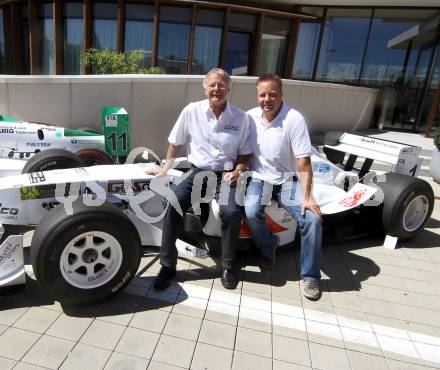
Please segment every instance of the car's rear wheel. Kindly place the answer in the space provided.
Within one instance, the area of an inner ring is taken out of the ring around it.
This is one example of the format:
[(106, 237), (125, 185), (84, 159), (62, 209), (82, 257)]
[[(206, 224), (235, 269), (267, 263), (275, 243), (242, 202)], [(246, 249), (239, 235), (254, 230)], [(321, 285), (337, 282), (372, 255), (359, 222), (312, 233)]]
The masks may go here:
[(394, 236), (403, 241), (414, 237), (421, 232), (432, 214), (434, 203), (434, 198), (433, 191), (430, 185), (424, 180), (396, 173), (386, 173), (386, 182), (378, 182), (377, 185), (382, 189), (384, 196), (382, 215), (382, 223), (385, 233), (389, 235)]
[(112, 158), (105, 152), (101, 150), (97, 149), (83, 149), (75, 153), (77, 157), (78, 157), (84, 162), (85, 166), (100, 165), (114, 164), (114, 162)]
[(35, 154), (35, 155), (28, 160), (23, 168), (22, 173), (28, 173), (60, 169), (83, 167), (84, 163), (80, 158), (73, 153), (67, 150), (61, 149), (48, 149)]
[(100, 206), (94, 207), (85, 206), (82, 202), (75, 202), (72, 207), (72, 211), (69, 215), (62, 204), (49, 212), (36, 229), (32, 240), (31, 253), (32, 264), (37, 281), (55, 299), (65, 304), (85, 304), (94, 303), (109, 297), (121, 291), (131, 280), (135, 275), (139, 266), (141, 255), (140, 240), (137, 230), (128, 217), (113, 205), (106, 203)]

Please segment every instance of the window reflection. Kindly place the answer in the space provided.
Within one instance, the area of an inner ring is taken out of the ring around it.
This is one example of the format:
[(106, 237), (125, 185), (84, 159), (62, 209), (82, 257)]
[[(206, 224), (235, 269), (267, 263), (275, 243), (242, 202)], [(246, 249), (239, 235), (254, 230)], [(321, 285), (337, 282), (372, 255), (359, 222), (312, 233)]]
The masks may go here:
[(297, 78), (310, 78), (312, 77), (314, 62), (316, 54), (320, 31), (321, 27), (321, 23), (317, 22), (305, 22), (300, 24), (294, 63), (292, 73), (292, 77)]
[(4, 33), (3, 14), (3, 9), (0, 9), (0, 73), (5, 73), (6, 71), (6, 64), (5, 45)]
[(144, 67), (151, 67), (152, 51), (153, 20), (155, 5), (127, 4), (126, 7), (125, 33), (124, 44), (124, 48), (126, 52), (134, 50), (142, 50), (144, 53)]
[(193, 54), (193, 63), (191, 73), (194, 74), (205, 74), (210, 70), (219, 65), (219, 59), (221, 43), (223, 16), (223, 11), (203, 9), (197, 10)]
[(366, 44), (371, 14), (371, 9), (328, 9), (320, 53), (317, 74), (317, 79), (321, 79), (329, 81), (342, 81), (346, 82), (357, 81), (359, 77), (364, 49)]
[(288, 39), (288, 36), (290, 32), (291, 22), (287, 20), (279, 19), (271, 17), (266, 17), (264, 23), (264, 29), (262, 34), (261, 47), (261, 52), (259, 62), (259, 67), (257, 73), (259, 75), (266, 73), (275, 73), (281, 75), (284, 73), (284, 68), (285, 64)]
[(92, 32), (92, 44), (94, 48), (101, 49), (107, 49), (111, 51), (116, 51), (117, 20), (117, 3), (95, 3), (93, 9)]
[(41, 58), (41, 62), (42, 74), (54, 74), (54, 29), (52, 14), (52, 4), (40, 4), (39, 10), (41, 29), (42, 33)]
[(231, 12), (229, 22), (229, 31), (227, 37), (227, 45), (225, 66), (225, 70), (232, 75), (248, 75), (250, 70), (250, 66), (252, 62), (251, 58), (253, 46), (252, 40), (254, 39), (256, 26), (257, 17), (255, 15), (238, 13)]
[(82, 3), (66, 3), (64, 6), (64, 74), (82, 74), (83, 34), (83, 28), (82, 7)]
[(183, 8), (168, 6), (161, 6), (160, 11), (159, 40), (158, 51), (158, 65), (165, 68), (166, 73), (175, 74), (182, 74), (187, 73), (190, 29), (192, 13), (192, 9), (188, 8)]
[(27, 14), (28, 14), (28, 7), (26, 6), (22, 6), (21, 9), (21, 16), (22, 38), (22, 51), (23, 69), (23, 73), (25, 74), (29, 74), (30, 72), (30, 61), (29, 38), (29, 30)]

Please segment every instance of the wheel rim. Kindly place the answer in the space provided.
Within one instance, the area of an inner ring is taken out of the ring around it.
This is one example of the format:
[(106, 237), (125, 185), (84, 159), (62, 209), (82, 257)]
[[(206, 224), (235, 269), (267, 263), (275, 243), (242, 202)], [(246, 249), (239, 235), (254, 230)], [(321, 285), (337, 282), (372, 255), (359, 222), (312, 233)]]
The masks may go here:
[(418, 195), (409, 203), (405, 210), (403, 218), (403, 227), (407, 232), (411, 232), (415, 231), (421, 227), (424, 223), (428, 214), (429, 208), (429, 202), (426, 196), (422, 195)]
[(62, 253), (60, 260), (60, 268), (63, 278), (70, 284), (78, 288), (85, 289), (92, 289), (103, 285), (110, 281), (118, 271), (121, 265), (123, 253), (121, 245), (118, 240), (108, 233), (99, 231), (88, 231), (77, 236), (67, 244)]

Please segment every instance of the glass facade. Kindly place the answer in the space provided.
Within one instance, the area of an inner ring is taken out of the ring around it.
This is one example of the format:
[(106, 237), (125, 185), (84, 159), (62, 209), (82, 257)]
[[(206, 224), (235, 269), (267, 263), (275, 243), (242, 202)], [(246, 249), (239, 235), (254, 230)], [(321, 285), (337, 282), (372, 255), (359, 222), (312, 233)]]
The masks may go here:
[(192, 58), (192, 63), (191, 74), (205, 74), (213, 68), (219, 66), (219, 61), (224, 13), (225, 12), (219, 10), (197, 9), (194, 41), (194, 45)]
[(5, 44), (4, 30), (3, 17), (3, 11), (4, 10), (0, 9), (0, 73), (5, 73), (6, 71), (6, 63)]
[(52, 3), (46, 3), (44, 4), (40, 4), (39, 9), (40, 22), (42, 35), (41, 46), (41, 68), (42, 74), (54, 74), (54, 26), (52, 14), (53, 14), (52, 7)]
[(227, 35), (227, 44), (226, 55), (225, 70), (232, 75), (243, 75), (245, 76), (249, 74), (252, 61), (252, 50), (255, 39), (255, 34), (257, 19), (255, 15), (231, 12), (229, 22), (229, 31)]
[(281, 75), (283, 74), (286, 61), (286, 55), (288, 42), (288, 38), (291, 28), (291, 22), (287, 20), (270, 17), (266, 17), (264, 23), (264, 27), (262, 35), (261, 48), (261, 52), (259, 58), (259, 67), (257, 71), (257, 76), (266, 73), (275, 73)]
[(134, 4), (127, 4), (125, 10), (126, 14), (125, 23), (125, 28), (124, 49), (126, 52), (136, 50), (142, 50), (144, 54), (144, 66), (147, 67), (151, 66), (152, 53), (153, 21), (155, 7), (154, 5)]
[(158, 66), (163, 67), (168, 74), (183, 74), (187, 73), (188, 65), (189, 43), (189, 39), (191, 27), (192, 12), (192, 8), (185, 8), (169, 6), (161, 6), (160, 11), (159, 38), (158, 45)]
[(83, 53), (83, 28), (82, 3), (66, 3), (63, 10), (64, 18), (64, 74), (81, 74), (83, 69), (82, 55)]
[(93, 9), (92, 30), (92, 47), (99, 49), (107, 49), (111, 51), (116, 51), (117, 33), (117, 3), (94, 3)]
[(365, 9), (329, 9), (326, 16), (317, 70), (317, 78), (321, 80), (330, 81), (352, 82), (358, 80), (361, 69), (363, 54), (367, 40), (369, 23), (370, 23), (371, 10)]
[(22, 40), (21, 50), (22, 58), (22, 69), (24, 74), (30, 74), (30, 60), (29, 39), (29, 35), (28, 12), (28, 6), (21, 6), (21, 12), (20, 16), (21, 20)]

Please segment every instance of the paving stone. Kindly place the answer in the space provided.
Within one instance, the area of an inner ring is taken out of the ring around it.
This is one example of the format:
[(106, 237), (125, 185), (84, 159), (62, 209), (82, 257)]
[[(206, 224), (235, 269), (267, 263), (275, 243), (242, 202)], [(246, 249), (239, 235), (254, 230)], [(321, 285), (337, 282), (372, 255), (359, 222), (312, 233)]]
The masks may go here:
[(18, 362), (14, 368), (14, 370), (38, 370), (47, 369), (47, 368), (31, 364), (23, 362)]
[(94, 319), (88, 318), (74, 317), (68, 316), (63, 313), (57, 319), (47, 331), (46, 334), (57, 337), (65, 339), (74, 341), (78, 341), (90, 325)]
[(11, 369), (15, 366), (17, 362), (14, 360), (9, 359), (2, 357), (0, 357), (0, 369), (5, 370)]
[(0, 336), (0, 356), (11, 359), (16, 360), (20, 360), (23, 356), (34, 344), (39, 339), (40, 335), (36, 333), (23, 330), (11, 327)]
[(53, 337), (47, 335), (43, 335), (24, 357), (22, 361), (44, 367), (53, 368), (58, 368), (63, 362), (75, 345), (75, 342)]
[(148, 366), (149, 360), (133, 356), (128, 355), (123, 353), (113, 352), (104, 369), (107, 370), (145, 370)]
[(259, 310), (255, 310), (250, 308), (240, 307), (240, 311), (239, 315), (238, 326), (255, 330), (264, 331), (270, 333), (272, 332), (271, 313)]
[(163, 332), (164, 334), (181, 338), (196, 341), (200, 330), (202, 321), (203, 320), (187, 316), (171, 313), (169, 317)]
[(273, 370), (312, 370), (312, 368), (310, 367), (300, 365), (291, 363), (274, 360), (273, 363)]
[(166, 323), (168, 319), (169, 313), (165, 311), (159, 310), (155, 310), (147, 309), (147, 310), (136, 312), (134, 316), (129, 324), (129, 326), (145, 330), (153, 331), (158, 333), (162, 333)]
[(213, 346), (202, 343), (198, 343), (195, 350), (194, 356), (191, 363), (191, 370), (221, 370), (230, 369), (232, 364), (233, 351), (229, 349)]
[(1, 304), (0, 307), (1, 312), (0, 319), (0, 324), (8, 326), (12, 326), (14, 322), (16, 322), (23, 314), (29, 310), (29, 307), (22, 307), (14, 308), (2, 309)]
[(229, 305), (224, 303), (209, 301), (208, 304), (205, 316), (205, 320), (206, 319), (232, 325), (237, 325), (239, 312), (239, 306)]
[(148, 370), (180, 370), (183, 368), (171, 365), (153, 361), (151, 361), (148, 367)]
[(91, 370), (95, 369), (98, 370), (102, 369), (111, 355), (111, 351), (84, 344), (78, 343), (72, 351), (68, 356), (60, 368), (62, 370), (71, 370), (84, 369)]
[(273, 358), (282, 361), (295, 363), (301, 365), (310, 366), (311, 364), (309, 347), (307, 342), (301, 340), (274, 335), (273, 338)]
[(269, 358), (256, 355), (248, 353), (241, 352), (236, 350), (234, 353), (232, 370), (237, 370), (272, 370), (272, 360)]
[(80, 341), (82, 343), (103, 348), (105, 349), (112, 350), (115, 348), (125, 329), (125, 327), (120, 325), (102, 321), (96, 319), (90, 326), (84, 334)]
[(236, 327), (234, 326), (216, 322), (207, 320), (204, 320), (201, 329), (198, 341), (204, 343), (225, 348), (232, 349), (234, 348), (235, 337), (236, 333)]
[(271, 358), (272, 356), (272, 343), (271, 336), (269, 333), (238, 327), (237, 330), (235, 349), (239, 351), (254, 354)]
[(134, 328), (127, 328), (120, 340), (115, 350), (115, 351), (124, 353), (129, 355), (150, 359), (154, 351), (160, 336), (158, 333), (143, 330)]
[(51, 326), (60, 315), (60, 312), (46, 309), (38, 307), (31, 307), (28, 311), (21, 316), (13, 325), (15, 327), (35, 332), (42, 334)]
[(309, 343), (313, 368), (331, 370), (339, 370), (350, 369), (350, 364), (345, 350), (340, 348), (332, 347), (319, 344), (315, 343)]
[(183, 297), (180, 294), (177, 298), (176, 302), (172, 309), (172, 312), (175, 313), (193, 317), (201, 319), (204, 317), (206, 309), (208, 304), (208, 300), (200, 298), (192, 297)]
[(350, 363), (353, 370), (372, 370), (370, 369), (379, 370), (387, 370), (388, 368), (386, 359), (384, 357), (376, 356), (364, 353), (352, 351), (347, 351)]
[(189, 368), (194, 351), (196, 343), (192, 341), (180, 338), (173, 337), (165, 335), (162, 335), (160, 338), (152, 359), (158, 362), (162, 362), (171, 365)]

